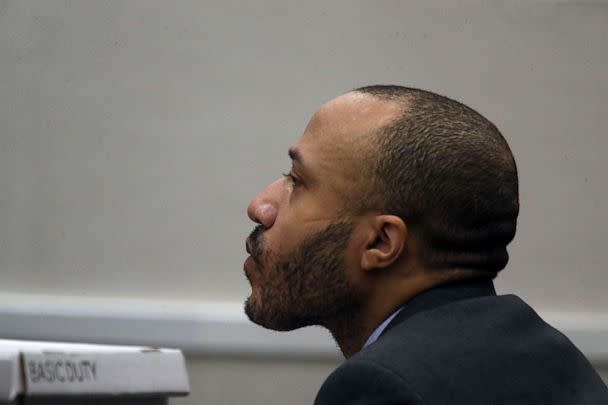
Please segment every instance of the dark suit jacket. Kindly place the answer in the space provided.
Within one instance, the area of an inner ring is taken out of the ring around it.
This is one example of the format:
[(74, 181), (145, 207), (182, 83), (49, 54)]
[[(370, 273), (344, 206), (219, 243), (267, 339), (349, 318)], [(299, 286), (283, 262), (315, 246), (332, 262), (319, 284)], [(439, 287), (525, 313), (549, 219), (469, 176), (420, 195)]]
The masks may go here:
[(491, 280), (476, 280), (448, 284), (426, 291), (410, 300), (388, 326), (378, 340), (346, 361), (330, 375), (322, 386), (315, 401), (315, 405), (366, 404), (388, 405), (404, 404), (419, 405), (458, 404), (475, 405), (480, 404), (557, 405), (608, 404), (608, 389), (582, 353), (562, 334), (546, 323), (521, 299), (513, 295), (496, 296)]

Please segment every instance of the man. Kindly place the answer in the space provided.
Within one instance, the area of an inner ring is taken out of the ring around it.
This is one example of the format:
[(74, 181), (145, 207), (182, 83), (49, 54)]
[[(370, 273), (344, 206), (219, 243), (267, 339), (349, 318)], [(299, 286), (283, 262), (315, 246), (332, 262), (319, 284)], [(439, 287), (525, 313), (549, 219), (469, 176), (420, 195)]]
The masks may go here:
[(395, 86), (369, 86), (352, 91), (323, 105), (313, 116), (303, 134), (288, 152), (292, 160), (291, 170), (256, 196), (248, 207), (248, 216), (259, 224), (248, 238), (245, 271), (253, 290), (244, 307), (251, 321), (273, 330), (291, 330), (310, 325), (322, 325), (331, 332), (347, 360), (327, 378), (316, 398), (315, 404), (608, 404), (608, 390), (586, 359), (563, 335), (542, 321), (531, 308), (514, 295), (496, 296), (492, 280), (508, 261), (507, 245), (514, 237), (519, 206), (516, 164), (507, 143), (495, 126), (475, 111), (455, 101), (426, 91)]

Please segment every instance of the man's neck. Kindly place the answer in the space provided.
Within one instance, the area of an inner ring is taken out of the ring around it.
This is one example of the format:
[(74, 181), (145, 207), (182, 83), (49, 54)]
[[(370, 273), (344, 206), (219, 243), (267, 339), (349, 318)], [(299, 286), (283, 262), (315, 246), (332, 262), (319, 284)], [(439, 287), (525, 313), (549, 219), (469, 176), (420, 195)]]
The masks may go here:
[(392, 314), (402, 306), (406, 299), (403, 300), (398, 300), (391, 304), (384, 302), (381, 306), (379, 301), (373, 301), (376, 305), (369, 304), (358, 311), (354, 311), (346, 316), (333, 320), (329, 323), (322, 325), (329, 330), (344, 356), (347, 360), (362, 349), (365, 343), (375, 330)]
[(366, 340), (372, 333), (376, 326), (374, 326), (364, 321), (362, 316), (353, 316), (346, 319), (341, 319), (324, 326), (329, 330), (345, 358), (349, 358), (361, 350)]
[(337, 319), (333, 319), (323, 325), (329, 330), (340, 348), (344, 356), (348, 359), (362, 349), (366, 341), (378, 326), (393, 313), (418, 294), (438, 284), (438, 280), (423, 274), (419, 274), (411, 277), (404, 281), (391, 283), (392, 285), (377, 289), (378, 294), (370, 297), (366, 304), (362, 306), (359, 310)]

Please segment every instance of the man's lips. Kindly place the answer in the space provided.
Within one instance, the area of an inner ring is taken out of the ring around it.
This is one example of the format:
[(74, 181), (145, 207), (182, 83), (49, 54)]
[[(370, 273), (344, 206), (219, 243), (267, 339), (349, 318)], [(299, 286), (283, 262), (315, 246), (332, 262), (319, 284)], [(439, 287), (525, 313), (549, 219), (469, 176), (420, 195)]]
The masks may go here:
[(252, 285), (256, 282), (260, 276), (259, 270), (255, 261), (253, 257), (252, 256), (248, 256), (245, 261), (244, 264), (244, 270), (246, 278), (247, 278)]
[(255, 262), (252, 256), (248, 256), (245, 261), (244, 266), (247, 268), (255, 265)]
[(247, 238), (246, 241), (245, 245), (247, 253), (251, 256), (248, 257), (251, 258), (253, 262), (257, 263), (258, 262), (254, 254), (253, 252), (252, 254), (252, 244), (251, 239)]

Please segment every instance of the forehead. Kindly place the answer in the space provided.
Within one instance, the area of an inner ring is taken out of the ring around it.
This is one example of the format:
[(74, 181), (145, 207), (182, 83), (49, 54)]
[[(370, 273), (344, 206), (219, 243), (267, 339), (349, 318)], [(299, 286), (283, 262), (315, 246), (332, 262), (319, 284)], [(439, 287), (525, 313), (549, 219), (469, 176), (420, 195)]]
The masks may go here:
[(356, 168), (355, 162), (359, 160), (360, 154), (367, 150), (373, 150), (373, 145), (369, 142), (374, 131), (390, 122), (402, 111), (402, 106), (394, 102), (382, 100), (370, 95), (356, 92), (351, 92), (334, 99), (324, 104), (314, 113), (303, 134), (294, 145), (304, 160), (314, 160), (317, 165), (326, 167), (338, 165), (343, 171), (349, 167)]
[(390, 122), (401, 110), (401, 106), (394, 102), (382, 100), (370, 95), (357, 92), (351, 92), (333, 99), (322, 105), (314, 114), (308, 124), (303, 136), (309, 138), (322, 137), (321, 143), (347, 143), (362, 140), (376, 129)]

